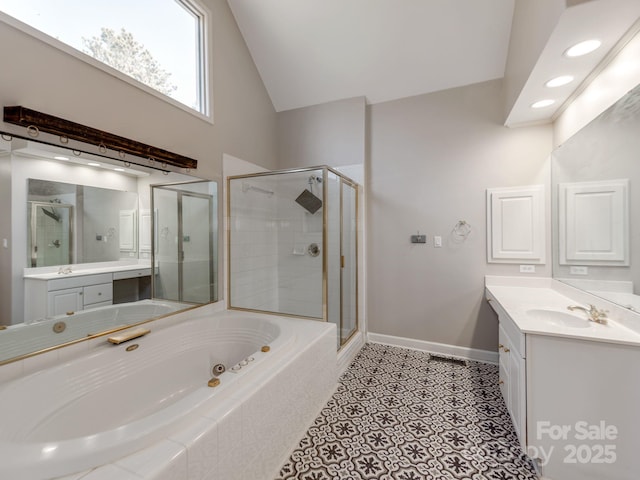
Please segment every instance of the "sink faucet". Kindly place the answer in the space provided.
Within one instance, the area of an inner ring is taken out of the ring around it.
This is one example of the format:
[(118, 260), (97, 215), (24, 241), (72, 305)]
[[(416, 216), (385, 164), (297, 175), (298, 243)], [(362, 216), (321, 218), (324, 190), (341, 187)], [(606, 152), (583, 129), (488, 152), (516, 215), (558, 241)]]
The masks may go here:
[(566, 307), (571, 311), (581, 310), (588, 314), (589, 320), (598, 323), (603, 324), (607, 324), (607, 311), (603, 310), (599, 310), (597, 307), (590, 303), (588, 309), (584, 307), (576, 305)]
[(58, 274), (68, 274), (72, 273), (72, 268), (71, 266), (63, 267), (61, 266), (58, 271)]

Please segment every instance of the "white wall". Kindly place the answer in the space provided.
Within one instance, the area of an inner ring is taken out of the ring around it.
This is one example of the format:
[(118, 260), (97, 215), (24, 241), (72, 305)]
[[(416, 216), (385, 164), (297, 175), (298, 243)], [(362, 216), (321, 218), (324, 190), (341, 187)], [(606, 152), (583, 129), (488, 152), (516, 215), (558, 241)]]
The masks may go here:
[[(367, 319), (369, 332), (494, 351), (498, 342), (496, 320), (483, 298), (483, 278), (485, 274), (518, 274), (518, 265), (486, 264), (485, 188), (538, 184), (549, 186), (548, 156), (551, 150), (552, 138), (551, 126), (510, 129), (503, 126), (503, 86), (500, 80), (369, 106), (368, 142), (366, 235), (367, 239)], [(466, 242), (456, 243), (449, 236), (458, 219), (466, 221), (474, 228)], [(409, 236), (419, 231), (428, 235), (428, 245), (411, 245)], [(551, 275), (549, 264), (537, 267), (536, 275)], [(433, 235), (442, 235), (443, 248), (433, 248)]]

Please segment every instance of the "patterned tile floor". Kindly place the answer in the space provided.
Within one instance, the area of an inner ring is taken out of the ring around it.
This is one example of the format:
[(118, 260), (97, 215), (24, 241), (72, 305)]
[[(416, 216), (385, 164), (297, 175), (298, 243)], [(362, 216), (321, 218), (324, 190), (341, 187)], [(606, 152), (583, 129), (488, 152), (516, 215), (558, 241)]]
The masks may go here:
[(497, 385), (497, 366), (468, 361), (467, 366), (431, 361), (428, 353), (377, 344), (366, 344), (341, 378), (336, 391), (283, 467), (277, 480), (433, 480), (456, 479), (487, 480), (532, 480), (538, 478), (520, 452), (510, 419)]

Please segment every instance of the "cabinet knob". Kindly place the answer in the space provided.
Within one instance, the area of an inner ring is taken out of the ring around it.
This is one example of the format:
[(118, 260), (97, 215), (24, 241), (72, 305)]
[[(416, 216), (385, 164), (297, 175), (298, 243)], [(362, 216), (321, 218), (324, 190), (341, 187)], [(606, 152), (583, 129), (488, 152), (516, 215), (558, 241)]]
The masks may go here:
[(503, 349), (504, 347), (504, 345), (503, 344), (499, 344), (499, 350)]
[(503, 380), (499, 380), (498, 384), (500, 385), (504, 384), (504, 381)]
[(510, 351), (510, 349), (505, 347), (503, 350), (505, 353), (509, 353)]

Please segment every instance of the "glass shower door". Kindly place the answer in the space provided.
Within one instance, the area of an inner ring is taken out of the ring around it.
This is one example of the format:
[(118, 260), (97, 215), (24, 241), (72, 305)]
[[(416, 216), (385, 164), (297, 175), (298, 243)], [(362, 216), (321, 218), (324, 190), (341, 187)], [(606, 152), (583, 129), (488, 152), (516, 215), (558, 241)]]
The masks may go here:
[(197, 182), (186, 184), (152, 186), (153, 228), (153, 250), (152, 254), (155, 271), (153, 278), (153, 298), (200, 304), (217, 300), (215, 284), (215, 244), (217, 233), (214, 228), (216, 211), (214, 199), (216, 194), (209, 189), (215, 190), (215, 182)]
[(211, 263), (213, 258), (212, 231), (211, 221), (213, 214), (212, 209), (213, 205), (212, 197), (187, 193), (183, 193), (180, 212), (181, 216), (182, 259), (181, 282), (182, 300), (191, 303), (206, 303), (211, 301), (213, 284)]
[(341, 303), (342, 307), (340, 333), (341, 345), (345, 344), (357, 328), (357, 203), (357, 189), (354, 185), (342, 180), (341, 191), (342, 214), (341, 229)]
[(357, 329), (357, 245), (356, 241), (357, 225), (357, 193), (356, 186), (345, 179), (329, 171), (327, 181), (329, 203), (327, 214), (327, 295), (328, 321), (336, 324), (338, 331), (337, 343), (339, 347), (345, 344), (351, 336)]

